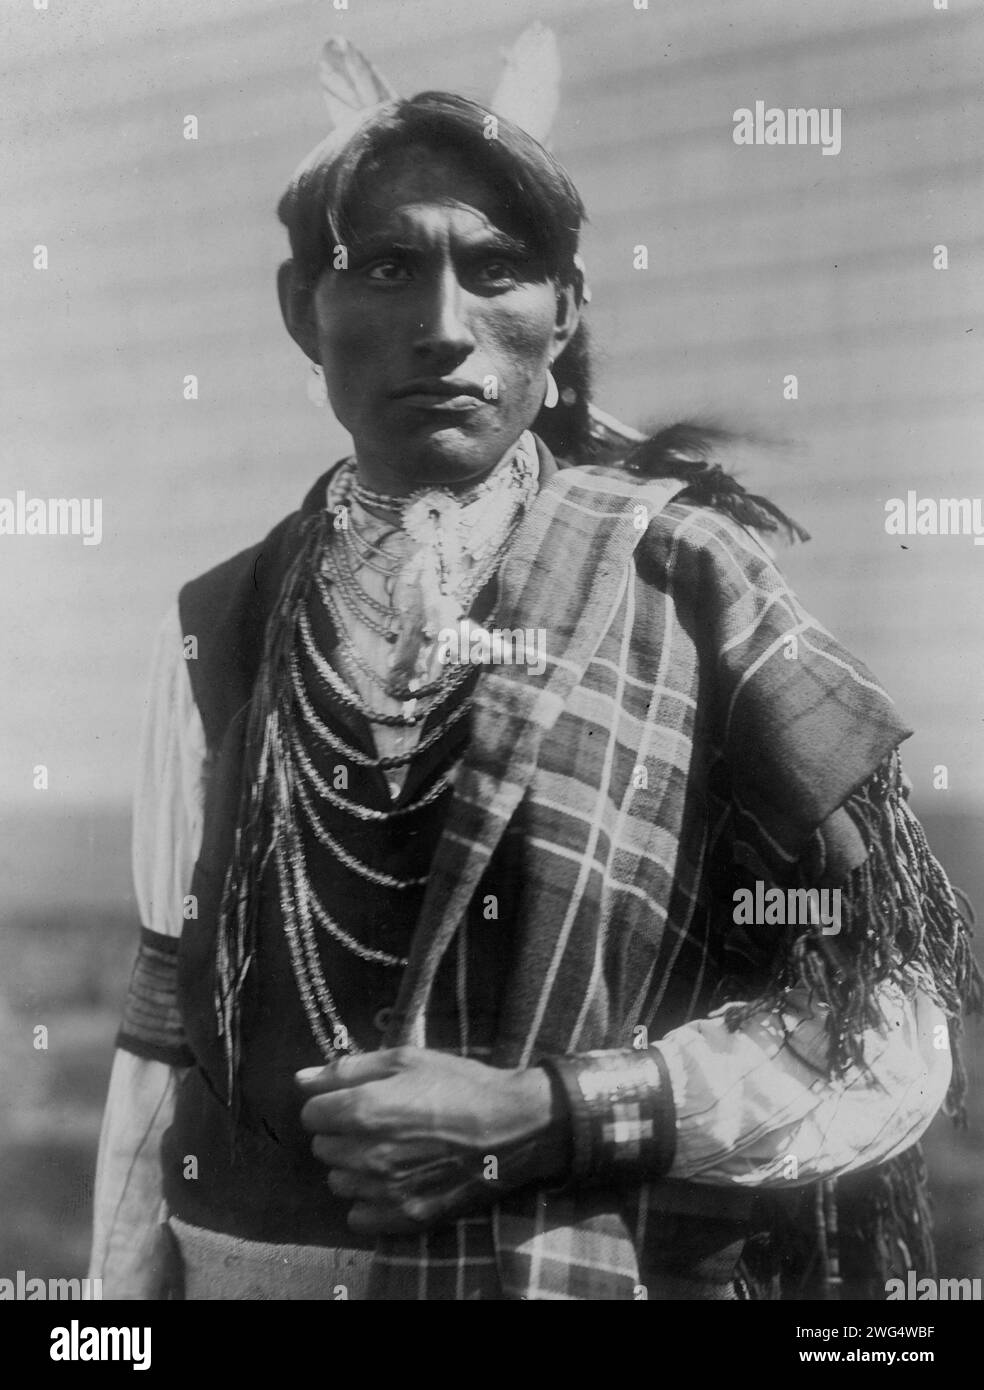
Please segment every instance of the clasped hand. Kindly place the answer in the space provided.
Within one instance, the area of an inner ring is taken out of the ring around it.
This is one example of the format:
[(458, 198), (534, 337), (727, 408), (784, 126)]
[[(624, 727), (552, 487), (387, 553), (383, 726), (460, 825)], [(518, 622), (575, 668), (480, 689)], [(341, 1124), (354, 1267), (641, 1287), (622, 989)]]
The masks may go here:
[(566, 1116), (554, 1105), (549, 1077), (542, 1069), (506, 1070), (429, 1049), (402, 1047), (337, 1060), (296, 1074), (305, 1101), (301, 1122), (313, 1136), (312, 1151), (329, 1168), (328, 1183), (337, 1196), (354, 1200), (348, 1219), (351, 1230), (366, 1234), (411, 1233), (488, 1206), (516, 1188), (538, 1181), (562, 1180), (566, 1167), (569, 1143)]

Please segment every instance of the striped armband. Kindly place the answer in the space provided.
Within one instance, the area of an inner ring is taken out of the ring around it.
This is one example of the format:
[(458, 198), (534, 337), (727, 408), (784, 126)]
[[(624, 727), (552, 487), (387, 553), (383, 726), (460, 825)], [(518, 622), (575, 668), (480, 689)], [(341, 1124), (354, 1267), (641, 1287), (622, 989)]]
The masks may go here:
[(641, 1051), (632, 1049), (590, 1052), (574, 1056), (541, 1058), (539, 1064), (559, 1080), (569, 1103), (573, 1144), (573, 1158), (570, 1174), (572, 1183), (600, 1183), (633, 1179), (651, 1180), (665, 1175), (672, 1165), (676, 1144), (676, 1115), (667, 1066), (659, 1050), (653, 1047)]
[(137, 1056), (179, 1067), (191, 1066), (194, 1059), (186, 1043), (178, 1006), (177, 977), (179, 939), (142, 928), (138, 952), (127, 994), (122, 1023), (116, 1039), (116, 1046)]

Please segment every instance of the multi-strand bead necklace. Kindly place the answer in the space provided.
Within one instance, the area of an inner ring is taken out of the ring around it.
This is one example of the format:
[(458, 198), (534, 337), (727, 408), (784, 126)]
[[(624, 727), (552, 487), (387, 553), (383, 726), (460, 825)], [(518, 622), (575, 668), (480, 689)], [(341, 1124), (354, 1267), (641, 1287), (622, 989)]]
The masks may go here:
[[(285, 831), (276, 842), (283, 923), (299, 993), (313, 1033), (326, 1057), (340, 1050), (358, 1051), (342, 1021), (324, 973), (316, 941), (319, 929), (345, 950), (372, 964), (401, 968), (406, 956), (364, 945), (331, 918), (314, 887), (300, 825), (305, 825), (318, 844), (366, 882), (394, 892), (422, 887), (426, 878), (401, 878), (374, 867), (344, 847), (326, 824), (322, 806), (364, 825), (412, 815), (439, 799), (450, 788), (447, 771), (422, 794), (396, 805), (402, 783), (387, 777), (394, 802), (387, 810), (373, 808), (333, 788), (314, 763), (312, 744), (342, 757), (353, 767), (404, 775), (413, 758), (442, 740), (469, 712), (472, 694), (459, 691), (477, 672), (467, 663), (440, 662), (439, 639), (442, 629), (457, 627), (501, 564), (518, 523), (537, 486), (537, 454), (528, 433), (484, 482), (464, 493), (432, 488), (402, 498), (374, 492), (358, 483), (354, 460), (342, 465), (333, 478), (326, 505), (346, 522), (328, 535), (319, 563), (315, 587), (298, 616), (297, 643), (288, 663), (296, 718), (287, 738)], [(317, 711), (321, 702), (358, 713), (372, 726), (377, 753), (369, 755), (327, 724)], [(318, 647), (310, 607), (322, 603), (337, 635), (331, 661)], [(420, 737), (425, 720), (433, 725)]]

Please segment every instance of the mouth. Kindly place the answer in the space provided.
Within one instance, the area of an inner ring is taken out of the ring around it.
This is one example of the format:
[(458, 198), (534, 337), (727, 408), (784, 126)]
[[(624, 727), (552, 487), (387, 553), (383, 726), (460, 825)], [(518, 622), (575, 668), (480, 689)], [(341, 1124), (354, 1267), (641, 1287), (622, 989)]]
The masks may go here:
[(392, 399), (399, 400), (414, 408), (432, 411), (468, 412), (478, 408), (485, 400), (482, 388), (466, 379), (433, 377), (429, 378), (417, 378), (405, 383), (390, 393)]

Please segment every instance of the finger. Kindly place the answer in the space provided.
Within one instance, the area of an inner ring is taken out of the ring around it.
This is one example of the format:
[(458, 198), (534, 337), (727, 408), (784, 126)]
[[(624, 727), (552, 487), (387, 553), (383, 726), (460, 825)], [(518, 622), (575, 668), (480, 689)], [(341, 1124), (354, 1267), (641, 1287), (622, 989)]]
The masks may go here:
[(353, 1232), (368, 1235), (393, 1234), (416, 1234), (446, 1217), (455, 1209), (456, 1202), (460, 1200), (460, 1193), (456, 1190), (439, 1196), (406, 1198), (398, 1203), (391, 1203), (360, 1200), (354, 1203), (348, 1214), (348, 1225)]
[(332, 1192), (337, 1196), (344, 1199), (358, 1199), (377, 1204), (386, 1204), (398, 1201), (399, 1195), (387, 1181), (362, 1172), (342, 1169), (332, 1169), (327, 1176), (327, 1184)]
[[(462, 1165), (455, 1159), (446, 1158), (421, 1166), (411, 1164), (401, 1169), (393, 1167), (381, 1172), (362, 1166), (347, 1168), (332, 1167), (328, 1177), (329, 1186), (340, 1196), (384, 1199), (398, 1202), (409, 1196), (435, 1195), (461, 1187), (463, 1179)], [(317, 1150), (318, 1142), (317, 1138), (312, 1145), (318, 1158), (323, 1157)]]
[(302, 1108), (300, 1118), (302, 1127), (310, 1133), (317, 1134), (346, 1135), (358, 1137), (362, 1143), (374, 1136), (379, 1119), (379, 1114), (372, 1104), (367, 1102), (363, 1092), (367, 1087), (355, 1087), (324, 1094), (318, 1094), (309, 1099)]
[(357, 1202), (350, 1208), (347, 1218), (347, 1224), (354, 1233), (371, 1236), (386, 1234), (401, 1235), (418, 1234), (422, 1228), (420, 1224), (404, 1215), (399, 1207), (367, 1202)]
[(444, 1156), (447, 1152), (446, 1146), (438, 1141), (390, 1141), (373, 1144), (349, 1135), (334, 1135), (318, 1134), (312, 1141), (312, 1150), (316, 1157), (329, 1166), (364, 1172), (379, 1177), (397, 1176), (416, 1164)]
[(401, 1177), (380, 1178), (360, 1171), (333, 1169), (328, 1176), (328, 1186), (338, 1196), (345, 1199), (355, 1199), (375, 1205), (399, 1210), (414, 1220), (419, 1216), (427, 1219), (454, 1206), (460, 1206), (475, 1187), (474, 1182), (462, 1181), (460, 1169), (445, 1167), (439, 1178), (433, 1172), (425, 1176), (415, 1171)]
[(403, 1066), (395, 1060), (399, 1049), (385, 1049), (376, 1052), (354, 1056), (342, 1056), (323, 1066), (306, 1068), (295, 1073), (295, 1081), (302, 1093), (309, 1096), (337, 1091), (375, 1080), (384, 1079), (396, 1074)]

